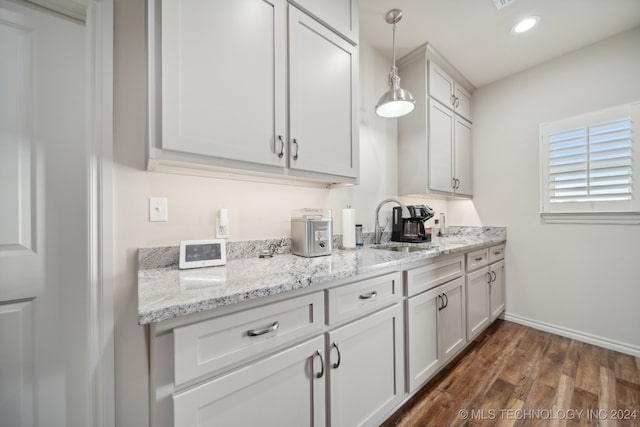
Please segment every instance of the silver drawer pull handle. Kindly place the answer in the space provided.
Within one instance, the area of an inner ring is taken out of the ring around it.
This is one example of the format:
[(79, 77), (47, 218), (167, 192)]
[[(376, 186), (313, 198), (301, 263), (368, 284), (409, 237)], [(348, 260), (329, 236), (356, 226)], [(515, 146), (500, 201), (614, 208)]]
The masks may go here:
[(364, 299), (362, 300), (371, 299), (377, 297), (377, 291), (374, 291), (367, 294), (364, 294), (359, 296), (359, 299)]
[(314, 356), (318, 356), (320, 359), (321, 366), (321, 370), (319, 373), (315, 374), (316, 378), (322, 378), (324, 374), (324, 361), (320, 350), (316, 350)]
[(480, 257), (477, 257), (476, 256), (475, 261), (480, 261), (484, 258)]
[(279, 327), (279, 321), (275, 321), (270, 327), (262, 329), (252, 329), (247, 331), (247, 335), (251, 337), (264, 335), (265, 334), (276, 331)]
[(501, 251), (494, 251), (494, 255), (500, 255), (501, 253)]

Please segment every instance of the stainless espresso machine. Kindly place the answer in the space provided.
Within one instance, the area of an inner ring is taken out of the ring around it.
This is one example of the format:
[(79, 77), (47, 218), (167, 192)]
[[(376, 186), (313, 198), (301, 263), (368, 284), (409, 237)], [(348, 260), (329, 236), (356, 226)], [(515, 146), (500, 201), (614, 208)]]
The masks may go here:
[(409, 213), (409, 217), (403, 217), (403, 207), (393, 207), (393, 213), (392, 233), (391, 240), (397, 242), (423, 243), (431, 241), (431, 234), (426, 234), (424, 224), (424, 222), (433, 217), (435, 212), (432, 208), (426, 205), (411, 205), (406, 207)]

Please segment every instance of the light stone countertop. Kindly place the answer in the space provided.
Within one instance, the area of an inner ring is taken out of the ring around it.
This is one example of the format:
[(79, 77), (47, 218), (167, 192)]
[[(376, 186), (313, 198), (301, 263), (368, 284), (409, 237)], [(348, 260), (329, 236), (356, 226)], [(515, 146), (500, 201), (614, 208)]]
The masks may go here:
[[(161, 266), (168, 256), (175, 255), (175, 248), (140, 249), (139, 253), (140, 267), (138, 274), (138, 322), (142, 325), (178, 317), (266, 296), (273, 295), (396, 266), (451, 253), (464, 252), (487, 245), (500, 243), (506, 241), (506, 230), (501, 227), (476, 227), (459, 229), (472, 232), (461, 232), (446, 238), (435, 238), (432, 243), (406, 245), (424, 247), (426, 250), (407, 253), (378, 249), (371, 245), (357, 250), (334, 250), (332, 255), (312, 258), (305, 258), (288, 253), (275, 255), (271, 258), (262, 258), (253, 257), (228, 260), (225, 266), (185, 270), (179, 270), (175, 264), (149, 269), (148, 260), (154, 256), (165, 259), (159, 261)], [(389, 246), (388, 242), (378, 247)]]

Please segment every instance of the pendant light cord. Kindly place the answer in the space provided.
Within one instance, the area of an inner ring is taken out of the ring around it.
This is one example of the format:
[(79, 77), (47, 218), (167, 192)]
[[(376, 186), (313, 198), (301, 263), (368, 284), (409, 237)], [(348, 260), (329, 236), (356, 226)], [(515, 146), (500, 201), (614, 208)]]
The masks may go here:
[(395, 42), (395, 36), (396, 26), (396, 22), (394, 22), (392, 26), (392, 39), (393, 61), (393, 65), (394, 71), (396, 68), (396, 61)]

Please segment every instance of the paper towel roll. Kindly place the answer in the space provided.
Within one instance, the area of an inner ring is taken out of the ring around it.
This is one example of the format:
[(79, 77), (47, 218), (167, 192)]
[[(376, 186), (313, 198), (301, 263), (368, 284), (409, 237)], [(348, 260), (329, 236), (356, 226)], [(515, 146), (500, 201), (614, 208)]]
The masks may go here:
[(348, 208), (342, 210), (342, 214), (343, 246), (345, 248), (351, 249), (356, 247), (355, 232), (355, 215), (355, 209)]

